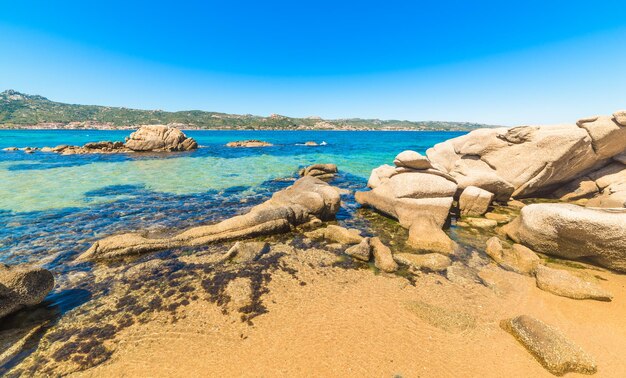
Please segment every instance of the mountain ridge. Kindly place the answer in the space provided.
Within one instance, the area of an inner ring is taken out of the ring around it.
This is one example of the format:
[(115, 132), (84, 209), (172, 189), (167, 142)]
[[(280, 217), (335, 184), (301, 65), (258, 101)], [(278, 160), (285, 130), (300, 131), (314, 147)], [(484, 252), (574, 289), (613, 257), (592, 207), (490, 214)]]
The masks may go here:
[(30, 95), (10, 89), (0, 92), (0, 128), (7, 129), (130, 129), (145, 124), (171, 124), (183, 129), (255, 130), (405, 130), (428, 131), (468, 131), (480, 128), (497, 126), (466, 122), (424, 121), (389, 120), (353, 118), (335, 119), (324, 119), (314, 116), (299, 118), (273, 114), (269, 116), (261, 116), (248, 114), (242, 115), (199, 110), (188, 110), (171, 112), (160, 110), (149, 110), (93, 105), (70, 104), (52, 101), (42, 95)]

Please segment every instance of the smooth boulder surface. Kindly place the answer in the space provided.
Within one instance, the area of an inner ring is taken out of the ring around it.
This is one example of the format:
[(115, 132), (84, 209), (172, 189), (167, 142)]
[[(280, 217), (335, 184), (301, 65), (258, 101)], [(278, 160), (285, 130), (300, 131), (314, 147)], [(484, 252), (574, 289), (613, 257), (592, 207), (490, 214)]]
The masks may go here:
[(424, 156), (414, 151), (408, 150), (404, 151), (397, 155), (393, 162), (395, 166), (400, 167), (404, 167), (419, 170), (432, 168), (432, 165), (426, 156)]
[(51, 272), (42, 268), (33, 267), (26, 265), (19, 265), (11, 266), (0, 264), (0, 318), (28, 306), (33, 306), (40, 303), (54, 287), (54, 278)]
[(502, 321), (501, 325), (503, 329), (512, 335), (551, 373), (559, 376), (571, 372), (586, 374), (592, 374), (596, 372), (597, 368), (594, 359), (555, 328), (546, 324), (539, 320), (526, 315), (520, 315), (520, 316)]
[(198, 246), (216, 242), (287, 232), (293, 227), (316, 220), (332, 220), (340, 207), (340, 197), (336, 190), (326, 183), (313, 177), (307, 176), (296, 181), (292, 186), (277, 192), (267, 201), (254, 207), (248, 213), (234, 217), (213, 225), (195, 227), (169, 238), (150, 239), (138, 233), (130, 233), (111, 236), (96, 242), (84, 253), (78, 257), (77, 261), (110, 259), (172, 248)]
[(137, 131), (131, 133), (124, 145), (132, 151), (144, 152), (153, 151), (187, 151), (197, 149), (198, 145), (193, 138), (189, 138), (181, 131), (175, 127), (163, 125), (145, 125), (140, 127)]
[(509, 196), (518, 197), (526, 197), (550, 191), (591, 171), (606, 163), (607, 159), (626, 151), (626, 128), (610, 117), (592, 117), (580, 121), (576, 124), (547, 126), (523, 126), (512, 128), (479, 129), (462, 136), (440, 143), (426, 151), (426, 155), (433, 164), (443, 169), (457, 180), (460, 190), (470, 186), (476, 186), (494, 193), (498, 200), (507, 200)]
[(542, 265), (537, 267), (536, 272), (536, 283), (539, 288), (557, 295), (574, 299), (591, 299), (603, 301), (611, 301), (612, 295), (595, 284), (584, 280), (564, 270), (550, 268)]
[(334, 164), (314, 164), (304, 168), (299, 171), (299, 177), (309, 176), (313, 176), (323, 180), (332, 179), (338, 172), (338, 167)]
[(462, 216), (481, 216), (486, 213), (494, 197), (494, 194), (483, 189), (474, 186), (466, 187), (461, 194), (459, 200), (459, 207)]
[(585, 259), (604, 267), (626, 272), (626, 209), (597, 209), (587, 208), (571, 204), (553, 204), (533, 204), (525, 206), (521, 211), (519, 217), (504, 227), (509, 237), (537, 252), (569, 259)]

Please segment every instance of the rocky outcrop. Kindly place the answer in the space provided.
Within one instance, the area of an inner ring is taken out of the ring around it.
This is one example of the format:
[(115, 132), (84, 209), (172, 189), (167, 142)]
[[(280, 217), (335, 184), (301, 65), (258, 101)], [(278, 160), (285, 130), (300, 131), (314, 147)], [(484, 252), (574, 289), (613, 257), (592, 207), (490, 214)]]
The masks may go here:
[(259, 147), (263, 147), (274, 146), (271, 143), (259, 140), (245, 140), (241, 141), (237, 141), (229, 142), (225, 145), (228, 147), (244, 147), (248, 148)]
[(311, 176), (316, 177), (323, 180), (333, 179), (338, 172), (337, 166), (334, 164), (314, 164), (304, 168), (299, 171), (299, 176), (302, 177), (307, 176)]
[(163, 125), (145, 125), (140, 127), (137, 131), (131, 133), (125, 144), (127, 148), (133, 151), (141, 152), (178, 151), (187, 151), (197, 149), (198, 145), (193, 138), (189, 138), (181, 131), (175, 127)]
[(569, 259), (585, 259), (605, 267), (626, 272), (626, 209), (592, 209), (570, 204), (532, 204), (524, 207), (521, 211), (519, 217), (505, 227), (507, 235), (517, 242), (522, 244), (537, 252)]
[(497, 200), (504, 201), (511, 197), (526, 197), (551, 191), (557, 186), (577, 178), (605, 164), (608, 159), (626, 151), (626, 127), (617, 122), (615, 117), (593, 117), (579, 121), (577, 125), (533, 126), (525, 126), (510, 128), (480, 129), (436, 145), (425, 153), (434, 166), (440, 167), (456, 179), (461, 190), (469, 186), (475, 186), (495, 194)]
[(557, 295), (574, 299), (593, 299), (603, 301), (611, 301), (612, 295), (595, 284), (578, 277), (565, 270), (555, 269), (541, 265), (536, 268), (536, 279), (537, 287), (543, 290)]
[(547, 370), (556, 375), (563, 375), (569, 372), (573, 372), (587, 374), (592, 374), (596, 372), (597, 368), (594, 359), (555, 328), (548, 325), (541, 321), (526, 315), (522, 315), (514, 318), (505, 320), (501, 322), (501, 327), (516, 338)]
[(54, 287), (54, 278), (51, 272), (45, 269), (24, 265), (8, 266), (0, 263), (0, 318), (1, 318), (22, 308), (39, 304)]
[[(65, 155), (78, 154), (109, 154), (118, 153), (151, 152), (186, 151), (193, 150), (198, 148), (196, 141), (192, 138), (188, 138), (184, 133), (175, 127), (163, 125), (146, 125), (140, 127), (138, 130), (130, 134), (125, 143), (119, 141), (113, 142), (109, 141), (91, 142), (81, 146), (60, 145), (55, 147), (42, 147), (41, 152), (52, 152)], [(25, 152), (33, 152), (35, 149), (28, 148)]]
[(362, 205), (371, 207), (398, 220), (402, 226), (409, 229), (409, 235), (408, 244), (415, 248), (431, 252), (438, 252), (448, 254), (454, 250), (454, 244), (442, 229), (448, 217), (449, 213), (457, 187), (455, 182), (440, 175), (430, 173), (428, 170), (408, 170), (396, 174), (381, 182), (370, 191), (355, 193), (356, 200)]
[(461, 194), (459, 200), (459, 207), (461, 215), (466, 216), (481, 216), (486, 213), (494, 197), (493, 193), (487, 191), (474, 186), (466, 187)]
[(108, 259), (172, 248), (197, 246), (215, 242), (287, 232), (293, 227), (315, 220), (330, 220), (334, 217), (340, 206), (340, 197), (336, 190), (326, 183), (313, 177), (305, 177), (298, 180), (291, 186), (274, 194), (271, 199), (251, 209), (249, 213), (231, 218), (214, 225), (196, 227), (169, 238), (151, 239), (137, 233), (132, 233), (112, 236), (95, 242), (90, 249), (78, 257), (77, 261)]

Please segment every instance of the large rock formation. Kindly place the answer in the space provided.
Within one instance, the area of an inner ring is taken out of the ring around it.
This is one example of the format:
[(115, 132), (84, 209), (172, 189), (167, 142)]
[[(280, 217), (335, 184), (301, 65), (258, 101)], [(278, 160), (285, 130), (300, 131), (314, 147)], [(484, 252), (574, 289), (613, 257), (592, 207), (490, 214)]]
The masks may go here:
[(145, 125), (140, 127), (137, 131), (131, 133), (125, 144), (126, 147), (133, 151), (138, 151), (142, 152), (149, 151), (186, 151), (195, 149), (199, 146), (193, 138), (189, 138), (181, 131), (175, 127), (163, 125)]
[[(456, 183), (443, 174), (439, 174), (432, 169), (412, 170), (402, 166), (402, 170), (397, 171), (388, 178), (379, 176), (374, 171), (372, 175), (377, 178), (370, 178), (370, 185), (375, 187), (370, 191), (357, 192), (355, 196), (357, 201), (364, 206), (370, 206), (381, 212), (398, 219), (402, 226), (409, 229), (409, 235), (408, 244), (416, 248), (432, 252), (451, 253), (454, 249), (454, 243), (442, 230), (450, 211), (457, 188)], [(389, 170), (384, 166), (385, 171)]]
[(522, 244), (537, 252), (572, 259), (579, 259), (583, 258), (605, 267), (626, 272), (626, 209), (592, 209), (570, 204), (532, 204), (524, 207), (521, 211), (519, 217), (505, 227), (507, 235), (517, 242)]
[(51, 272), (42, 268), (32, 267), (25, 265), (8, 266), (0, 263), (0, 318), (1, 318), (24, 307), (39, 304), (54, 287), (54, 278)]
[(214, 242), (287, 232), (293, 227), (309, 222), (333, 219), (340, 206), (340, 197), (337, 191), (326, 183), (313, 177), (307, 176), (298, 180), (291, 186), (274, 194), (271, 199), (251, 209), (249, 213), (231, 218), (214, 225), (195, 227), (170, 238), (152, 239), (147, 238), (137, 233), (132, 233), (112, 236), (96, 242), (90, 249), (78, 257), (78, 261), (113, 258), (171, 248), (202, 245)]
[(444, 170), (457, 180), (460, 190), (470, 186), (475, 186), (494, 193), (497, 199), (503, 201), (511, 197), (526, 197), (551, 191), (559, 186), (607, 164), (608, 159), (626, 151), (626, 127), (617, 121), (621, 116), (619, 112), (612, 117), (596, 117), (580, 120), (577, 125), (535, 126), (526, 126), (511, 128), (480, 129), (436, 145), (427, 151), (427, 156), (434, 165)]

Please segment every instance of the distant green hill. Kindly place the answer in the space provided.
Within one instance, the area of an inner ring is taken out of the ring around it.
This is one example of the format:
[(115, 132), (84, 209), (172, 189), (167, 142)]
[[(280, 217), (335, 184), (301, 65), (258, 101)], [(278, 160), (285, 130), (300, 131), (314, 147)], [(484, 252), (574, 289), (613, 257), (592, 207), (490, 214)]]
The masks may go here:
[(266, 117), (250, 115), (239, 115), (195, 110), (172, 112), (157, 110), (145, 110), (89, 105), (66, 104), (52, 101), (42, 96), (24, 94), (10, 89), (0, 93), (0, 128), (94, 128), (105, 129), (130, 128), (145, 124), (177, 124), (182, 128), (213, 129), (282, 129), (287, 130), (308, 129), (351, 130), (433, 130), (465, 131), (492, 126), (473, 123), (430, 121), (418, 122), (395, 120), (361, 119), (356, 118), (348, 119), (324, 120), (318, 117), (296, 118), (274, 115)]

